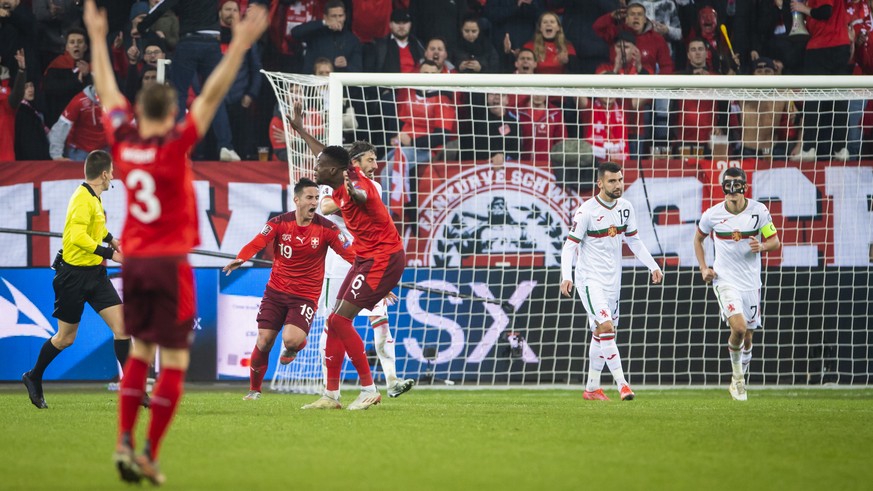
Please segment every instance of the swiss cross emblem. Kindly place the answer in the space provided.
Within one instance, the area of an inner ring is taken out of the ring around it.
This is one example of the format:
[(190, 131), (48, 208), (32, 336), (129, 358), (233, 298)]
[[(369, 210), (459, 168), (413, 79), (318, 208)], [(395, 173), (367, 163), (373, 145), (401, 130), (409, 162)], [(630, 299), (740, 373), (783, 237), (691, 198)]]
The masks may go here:
[(292, 237), (291, 234), (283, 234), (281, 238), (282, 241), (286, 242), (290, 241)]
[(740, 241), (741, 239), (741, 234), (739, 230), (734, 230), (732, 233), (732, 239), (735, 241)]
[(608, 233), (609, 237), (614, 237), (616, 236), (618, 232), (616, 227), (614, 226), (610, 226), (608, 230)]
[(319, 244), (319, 239), (318, 237), (315, 237), (311, 238), (311, 245), (313, 249), (317, 248)]
[(729, 304), (728, 307), (728, 311), (730, 312), (734, 312), (736, 310), (733, 304)]

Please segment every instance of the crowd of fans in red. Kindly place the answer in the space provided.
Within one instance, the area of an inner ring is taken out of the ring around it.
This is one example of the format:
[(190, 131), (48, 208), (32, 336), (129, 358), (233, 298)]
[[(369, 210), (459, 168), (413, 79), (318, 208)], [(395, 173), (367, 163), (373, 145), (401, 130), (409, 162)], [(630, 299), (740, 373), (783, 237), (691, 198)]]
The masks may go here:
[[(873, 26), (869, 0), (491, 0), (104, 0), (113, 33), (105, 40), (90, 40), (82, 29), (80, 0), (0, 0), (0, 161), (63, 159), (81, 160), (92, 150), (105, 147), (98, 96), (91, 85), (88, 46), (96, 41), (109, 43), (120, 86), (132, 102), (138, 89), (157, 80), (157, 59), (171, 59), (166, 78), (179, 89), (181, 105), (191, 100), (229, 42), (233, 26), (251, 2), (270, 4), (270, 32), (251, 50), (209, 134), (192, 157), (210, 160), (258, 160), (258, 147), (271, 147), (274, 157), (284, 158), (284, 139), (273, 92), (260, 70), (324, 75), (332, 71), (408, 73), (685, 74), (807, 74), (830, 75), (873, 73), (873, 49), (868, 48), (868, 35)], [(520, 96), (368, 88), (351, 94), (349, 138), (368, 138), (388, 160), (401, 149), (412, 168), (439, 155), (448, 159), (490, 161), (498, 166), (515, 159), (547, 165), (554, 145), (568, 139), (588, 140), (597, 156), (619, 159), (665, 149), (692, 148), (695, 153), (708, 153), (713, 136), (727, 138), (738, 155), (847, 159), (860, 157), (865, 101), (815, 101), (803, 107), (791, 103), (751, 107), (746, 103)], [(804, 14), (808, 36), (792, 36), (794, 12)], [(719, 28), (724, 24), (730, 43)]]

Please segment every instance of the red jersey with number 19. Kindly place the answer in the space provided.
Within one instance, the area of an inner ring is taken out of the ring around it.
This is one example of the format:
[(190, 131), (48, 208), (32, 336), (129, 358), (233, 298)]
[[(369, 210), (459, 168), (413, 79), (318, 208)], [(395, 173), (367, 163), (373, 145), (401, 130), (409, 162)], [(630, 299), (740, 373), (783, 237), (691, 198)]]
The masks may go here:
[(360, 167), (353, 165), (348, 168), (349, 178), (356, 189), (360, 189), (366, 192), (366, 202), (360, 205), (351, 200), (345, 185), (336, 187), (331, 197), (339, 206), (349, 231), (354, 237), (355, 254), (363, 258), (371, 258), (381, 255), (389, 255), (403, 249), (403, 244), (392, 219), (381, 199), (381, 193), (370, 179), (366, 177)]
[(198, 140), (197, 129), (190, 113), (168, 133), (164, 137), (141, 138), (133, 121), (134, 117), (129, 104), (104, 112), (104, 123), (116, 171), (127, 189), (128, 212), (121, 240), (124, 254), (131, 257), (147, 257), (185, 255), (200, 242), (191, 164), (189, 154)]
[(308, 299), (317, 303), (321, 294), (327, 248), (329, 247), (351, 264), (355, 259), (351, 245), (341, 233), (337, 226), (322, 216), (316, 215), (308, 226), (300, 226), (296, 220), (296, 212), (288, 212), (270, 219), (262, 230), (252, 241), (242, 248), (236, 258), (247, 261), (272, 241), (274, 257), (272, 270), (267, 286), (276, 290)]

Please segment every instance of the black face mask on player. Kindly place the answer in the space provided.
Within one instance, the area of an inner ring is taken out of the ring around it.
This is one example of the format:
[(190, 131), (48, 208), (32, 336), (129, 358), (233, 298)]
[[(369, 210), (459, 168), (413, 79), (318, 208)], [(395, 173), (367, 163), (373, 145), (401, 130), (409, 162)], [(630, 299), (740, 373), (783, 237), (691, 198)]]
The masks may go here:
[(744, 194), (746, 189), (746, 181), (737, 179), (730, 179), (722, 181), (722, 188), (725, 194), (725, 195), (736, 194)]

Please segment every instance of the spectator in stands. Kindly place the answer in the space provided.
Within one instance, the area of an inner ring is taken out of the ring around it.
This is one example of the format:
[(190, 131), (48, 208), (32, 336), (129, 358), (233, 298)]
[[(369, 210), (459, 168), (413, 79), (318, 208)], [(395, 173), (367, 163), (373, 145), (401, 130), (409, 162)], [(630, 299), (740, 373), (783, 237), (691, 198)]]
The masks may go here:
[(93, 86), (89, 85), (75, 97), (71, 100), (58, 120), (52, 127), (49, 134), (49, 152), (52, 159), (57, 160), (68, 160), (83, 161), (92, 150), (108, 150), (108, 144), (102, 122), (103, 112)]
[(790, 0), (769, 0), (756, 3), (754, 14), (756, 21), (752, 30), (749, 42), (750, 48), (750, 61), (754, 62), (761, 56), (776, 60), (780, 60), (783, 65), (782, 74), (802, 74), (802, 64), (804, 44), (791, 39), (789, 35), (792, 25), (792, 18), (790, 6)]
[(518, 115), (508, 107), (508, 96), (504, 94), (488, 93), (485, 98), (486, 106), (476, 106), (473, 111), (472, 126), (470, 131), (463, 131), (459, 139), (460, 160), (472, 160), (478, 163), (489, 162), (496, 167), (502, 167), (505, 162), (518, 162), (521, 145), (521, 136)]
[(329, 0), (325, 3), (323, 20), (311, 21), (294, 27), (291, 32), (292, 36), (307, 44), (303, 62), (303, 73), (313, 73), (315, 59), (323, 57), (332, 61), (335, 70), (339, 72), (359, 72), (363, 70), (362, 49), (361, 43), (346, 26), (346, 11), (342, 0)]
[(652, 24), (653, 29), (659, 34), (663, 36), (668, 42), (680, 42), (683, 38), (682, 28), (676, 5), (675, 0), (636, 0), (646, 8), (646, 16)]
[[(806, 26), (810, 36), (804, 56), (803, 72), (807, 75), (846, 75), (851, 52), (851, 44), (848, 33), (848, 14), (843, 0), (809, 0), (807, 4), (792, 0), (791, 7), (792, 11), (806, 14)], [(834, 157), (846, 161), (850, 155), (846, 147), (848, 102), (844, 101), (807, 101), (803, 108), (803, 149), (796, 159), (814, 161), (818, 156), (829, 157), (833, 151)]]
[(479, 19), (474, 16), (468, 16), (461, 26), (461, 37), (458, 42), (458, 46), (454, 54), (455, 65), (460, 73), (495, 73), (499, 71), (500, 64), (497, 52), (489, 40), (483, 35)]
[[(514, 64), (516, 69), (514, 74), (532, 74), (536, 73), (537, 62), (535, 53), (529, 49), (523, 48), (517, 51), (516, 60)], [(517, 114), (520, 109), (525, 108), (529, 106), (530, 96), (526, 94), (510, 94), (508, 97), (507, 107)]]
[[(456, 109), (449, 95), (437, 90), (417, 89), (404, 89), (398, 94), (397, 111), (402, 126), (399, 133), (389, 141), (394, 148), (386, 155), (386, 162), (393, 162), (398, 147), (405, 157), (404, 179), (409, 181), (410, 196), (415, 196), (416, 189), (416, 178), (419, 174), (418, 166), (430, 162), (434, 152), (440, 149), (451, 139), (455, 138), (457, 122)], [(420, 73), (439, 73), (439, 68), (434, 61), (427, 59), (421, 62)], [(391, 166), (387, 165), (383, 174), (383, 188), (386, 192), (390, 189), (391, 179)], [(413, 198), (410, 206), (417, 206), (417, 200)]]
[(688, 39), (692, 39), (699, 38), (705, 41), (707, 48), (707, 56), (706, 63), (709, 71), (716, 73), (727, 74), (733, 74), (738, 70), (740, 61), (737, 54), (737, 59), (732, 59), (728, 46), (723, 40), (723, 35), (719, 28), (719, 22), (716, 10), (708, 6), (700, 9), (698, 13), (698, 21), (696, 26), (690, 32)]
[[(227, 93), (224, 102), (231, 124), (231, 130), (234, 147), (244, 160), (258, 160), (257, 150), (254, 144), (252, 123), (254, 109), (253, 102), (258, 96), (261, 86), (261, 67), (260, 52), (256, 43), (246, 52), (241, 66), (236, 75), (236, 79)], [(232, 28), (240, 19), (240, 12), (239, 3), (235, 0), (222, 0), (220, 12), (220, 33), (223, 53), (231, 41)]]
[(267, 55), (264, 60), (266, 68), (270, 70), (295, 73), (302, 73), (304, 47), (302, 42), (292, 34), (293, 29), (303, 24), (320, 19), (323, 12), (323, 0), (284, 0), (271, 2), (271, 22), (269, 30), (269, 41)]
[(43, 86), (46, 102), (46, 125), (53, 125), (72, 98), (78, 94), (87, 86), (91, 84), (90, 65), (85, 59), (85, 54), (88, 48), (85, 31), (74, 27), (66, 35), (65, 53), (55, 58), (49, 65), (43, 77)]
[(443, 39), (445, 50), (450, 54), (454, 54), (457, 44), (457, 31), (468, 11), (467, 1), (463, 0), (408, 0), (408, 6), (414, 28), (414, 34), (420, 39), (428, 39), (439, 38)]
[[(139, 50), (135, 45), (131, 45), (127, 52), (127, 68), (124, 80), (123, 92), (130, 102), (134, 102), (136, 95), (143, 86), (148, 72), (152, 73), (148, 76), (152, 80), (156, 80), (157, 66), (158, 60), (166, 59), (165, 45), (162, 39), (156, 36), (148, 36), (143, 43), (143, 50), (141, 59)], [(172, 67), (167, 65), (166, 69), (170, 69)]]
[(605, 73), (618, 74), (650, 74), (642, 64), (642, 55), (636, 44), (636, 37), (631, 31), (620, 31), (614, 41), (611, 57), (613, 61), (609, 63), (604, 63), (599, 66), (596, 73), (601, 74)]
[[(201, 80), (205, 80), (222, 58), (219, 33), (218, 0), (164, 0), (153, 9), (131, 31), (132, 36), (144, 35), (154, 29), (154, 24), (171, 10), (178, 16), (180, 39), (175, 50), (173, 60), (172, 81), (178, 93), (179, 118), (184, 117), (188, 93), (196, 75)], [(234, 149), (227, 111), (223, 105), (219, 105), (211, 126), (217, 142), (218, 158), (223, 161), (239, 161), (240, 157)], [(214, 158), (214, 149), (209, 149), (206, 158)]]
[(445, 39), (437, 37), (428, 40), (423, 59), (433, 62), (437, 67), (439, 73), (456, 73), (457, 71), (456, 67), (448, 59), (447, 45)]
[(10, 85), (11, 74), (6, 66), (0, 64), (0, 162), (6, 162), (15, 160), (14, 144), (16, 140), (16, 127), (15, 122), (16, 112), (21, 103), (24, 96), (26, 76), (26, 63), (23, 49), (19, 49), (16, 55), (18, 65), (13, 81)]
[[(545, 10), (545, 0), (489, 0), (485, 3), (482, 15), (488, 19), (491, 24), (490, 35), (492, 43), (504, 59), (505, 71), (511, 72), (518, 50), (512, 48), (521, 46), (533, 37), (535, 29), (535, 22)], [(576, 2), (576, 0), (568, 0), (572, 3), (586, 4), (590, 2)]]
[(28, 80), (39, 80), (41, 65), (38, 61), (39, 57), (37, 41), (37, 24), (27, 2), (22, 6), (20, 0), (0, 0), (0, 62), (12, 73), (17, 72), (17, 65), (15, 59), (15, 55), (18, 50), (23, 48), (28, 59)]
[[(180, 38), (180, 31), (179, 20), (172, 10), (167, 10), (161, 17), (156, 20), (152, 26), (151, 31), (164, 40), (167, 48), (166, 52), (173, 52)], [(154, 8), (163, 0), (148, 0), (148, 6), (149, 10)]]
[(353, 34), (358, 38), (361, 43), (366, 44), (371, 43), (377, 39), (383, 38), (389, 34), (389, 23), (392, 12), (393, 0), (351, 0), (351, 29)]
[(519, 109), (519, 121), (523, 138), (522, 143), (523, 155), (522, 159), (534, 164), (546, 167), (550, 166), (550, 150), (558, 142), (567, 138), (567, 131), (564, 122), (563, 113), (560, 108), (550, 105), (547, 96), (542, 94), (530, 96), (530, 103), (528, 107)]
[[(616, 162), (627, 159), (630, 151), (629, 146), (630, 138), (628, 124), (628, 116), (634, 111), (629, 106), (628, 100), (606, 97), (578, 97), (577, 106), (581, 112), (580, 119), (583, 126), (582, 137), (591, 144), (592, 152), (595, 158)], [(612, 73), (603, 70), (598, 68), (598, 73)]]
[(395, 9), (391, 15), (389, 25), (390, 33), (387, 37), (376, 39), (372, 45), (365, 50), (365, 69), (370, 72), (389, 73), (418, 73), (418, 61), (423, 58), (425, 49), (417, 37), (411, 34), (412, 24), (411, 17), (406, 9)]
[[(670, 127), (674, 150), (685, 157), (700, 157), (712, 155), (710, 144), (712, 136), (725, 134), (723, 129), (727, 123), (728, 101), (717, 101), (710, 99), (678, 99), (671, 101), (671, 109), (670, 114), (672, 121)], [(695, 75), (708, 75), (713, 74), (706, 65), (707, 55), (707, 42), (701, 38), (694, 38), (689, 42), (687, 50), (687, 68), (681, 73)]]
[(65, 41), (64, 34), (73, 28), (82, 28), (82, 8), (76, 0), (34, 0), (32, 4), (33, 13), (38, 24), (38, 36), (39, 56), (43, 63), (47, 63), (63, 53), (65, 49)]
[(692, 75), (705, 75), (714, 74), (707, 63), (708, 53), (707, 42), (702, 38), (698, 37), (690, 40), (687, 47), (687, 61), (686, 68), (678, 73)]
[(608, 43), (612, 44), (621, 30), (626, 30), (634, 33), (636, 37), (636, 45), (642, 55), (642, 65), (651, 74), (671, 74), (674, 70), (674, 64), (664, 37), (655, 31), (651, 22), (647, 19), (645, 7), (636, 0), (625, 9), (618, 9), (597, 19), (594, 24), (594, 29), (597, 34)]
[[(850, 61), (850, 73), (856, 75), (866, 75), (873, 74), (873, 64), (871, 58), (872, 51), (869, 46), (869, 34), (873, 29), (873, 10), (867, 0), (849, 0), (845, 5), (849, 16), (850, 36), (853, 46), (852, 57)], [(850, 159), (858, 159), (861, 153), (862, 127), (862, 118), (867, 101), (862, 99), (851, 99), (849, 103), (847, 149)]]
[(566, 38), (558, 16), (553, 12), (543, 12), (537, 22), (537, 28), (533, 38), (524, 44), (523, 48), (531, 49), (536, 54), (537, 64), (536, 73), (549, 74), (576, 73), (578, 69), (578, 61), (574, 47)]
[[(784, 159), (788, 154), (788, 137), (793, 126), (793, 104), (789, 101), (774, 99), (757, 101), (745, 100), (741, 102), (740, 121), (741, 134), (739, 154), (744, 157), (755, 157)], [(760, 56), (755, 61), (754, 75), (776, 75), (776, 65), (772, 59)]]
[(43, 113), (37, 108), (35, 98), (35, 84), (29, 81), (25, 83), (24, 97), (19, 106), (15, 118), (15, 129), (16, 133), (15, 144), (15, 152), (16, 160), (50, 160), (48, 136), (49, 128), (46, 127)]
[(554, 10), (563, 7), (563, 25), (565, 34), (569, 42), (576, 48), (579, 65), (579, 73), (588, 74), (593, 74), (601, 64), (606, 63), (610, 60), (610, 45), (594, 33), (593, 26), (596, 19), (619, 8), (621, 4), (619, 0), (591, 0), (587, 1), (565, 0), (554, 0), (548, 3)]

